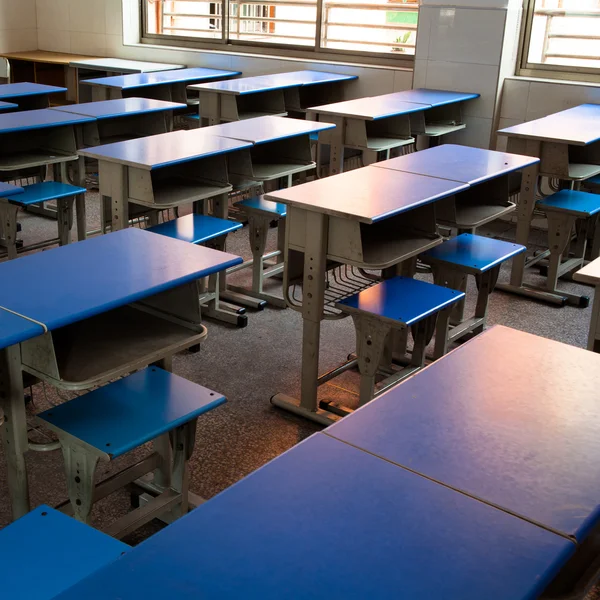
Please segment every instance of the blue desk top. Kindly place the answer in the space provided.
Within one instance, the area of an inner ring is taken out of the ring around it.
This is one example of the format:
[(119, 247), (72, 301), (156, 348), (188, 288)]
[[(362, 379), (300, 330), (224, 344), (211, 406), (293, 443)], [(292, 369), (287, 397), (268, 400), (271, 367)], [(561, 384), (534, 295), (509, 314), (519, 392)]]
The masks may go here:
[(554, 114), (558, 116), (562, 116), (570, 119), (574, 117), (577, 118), (588, 121), (591, 119), (596, 119), (600, 118), (600, 104), (591, 104), (583, 104)]
[(288, 79), (274, 79), (273, 76), (258, 76), (243, 78), (187, 86), (191, 89), (198, 91), (212, 91), (225, 94), (242, 95), (264, 92), (300, 86), (298, 82)]
[(467, 93), (448, 91), (419, 88), (417, 89), (407, 90), (390, 94), (405, 101), (431, 105), (433, 107), (462, 102), (474, 99), (479, 98), (481, 94), (475, 93)]
[(511, 172), (517, 171), (540, 162), (538, 158), (452, 144), (445, 144), (377, 163), (373, 165), (379, 168), (385, 168), (452, 180), (473, 185), (502, 176)]
[(38, 110), (24, 111), (4, 114), (0, 114), (0, 134), (62, 126), (76, 125), (93, 122), (96, 119), (70, 113), (66, 113), (52, 109), (42, 109)]
[(252, 144), (237, 140), (208, 135), (202, 128), (190, 131), (178, 131), (135, 139), (95, 147), (78, 151), (81, 155), (97, 159), (149, 170), (217, 155), (246, 148), (251, 148)]
[(330, 435), (482, 500), (581, 541), (600, 518), (600, 465), (590, 457), (600, 456), (600, 405), (598, 401), (600, 386), (600, 355), (571, 346), (496, 325), (326, 430)]
[(7, 98), (15, 98), (25, 96), (45, 95), (62, 92), (67, 92), (66, 88), (34, 83), (24, 82), (19, 83), (5, 84), (0, 85), (0, 99)]
[(56, 600), (110, 600), (139, 597), (147, 599), (210, 600), (340, 599), (351, 600), (401, 598), (431, 600), (435, 598), (470, 600), (534, 600), (576, 548), (572, 542), (318, 433), (148, 539), (115, 562), (59, 596)]
[[(3, 583), (3, 595), (14, 600), (48, 600), (119, 557), (130, 549), (127, 545), (50, 507), (42, 505), (32, 511), (0, 531), (0, 559), (4, 566), (2, 575)], [(30, 565), (36, 573), (35, 577), (25, 577), (23, 571), (24, 565)], [(46, 548), (49, 552), (32, 556), (30, 552), (32, 547)]]
[(581, 118), (581, 114), (565, 112), (557, 113), (545, 117), (506, 128), (497, 132), (502, 135), (523, 139), (529, 139), (584, 146), (595, 142), (600, 141), (600, 119), (588, 118)]
[(284, 82), (293, 82), (301, 86), (308, 86), (329, 83), (348, 81), (358, 79), (358, 76), (310, 70), (301, 70), (292, 72), (277, 73), (270, 75), (261, 76), (262, 79), (269, 80), (275, 85)]
[[(14, 281), (16, 285), (0, 287), (0, 307), (4, 307), (45, 324), (49, 330), (67, 325), (153, 295), (240, 263), (242, 259), (236, 256), (134, 228), (130, 228), (76, 243), (25, 256), (0, 264), (0, 281)], [(40, 289), (45, 290), (43, 295), (38, 294)]]
[(263, 116), (255, 118), (232, 122), (203, 128), (208, 134), (237, 139), (250, 142), (256, 145), (302, 135), (309, 135), (313, 133), (335, 128), (334, 124), (275, 116)]
[(23, 188), (8, 183), (0, 182), (0, 198), (7, 197), (18, 194), (25, 192)]
[(43, 327), (34, 322), (19, 316), (0, 308), (0, 349), (5, 348), (43, 334), (44, 330)]
[(303, 209), (351, 219), (370, 224), (469, 189), (467, 185), (458, 182), (386, 169), (375, 168), (373, 165), (270, 193), (265, 195), (266, 199), (291, 205)]
[(429, 109), (430, 105), (414, 103), (405, 101), (390, 95), (370, 97), (344, 101), (320, 106), (310, 107), (308, 111), (326, 115), (328, 114), (366, 120), (374, 120), (418, 112)]
[(9, 102), (0, 102), (0, 111), (18, 108), (18, 104), (13, 103)]
[(169, 71), (163, 71), (147, 73), (137, 73), (120, 76), (115, 76), (83, 80), (82, 83), (89, 85), (101, 86), (125, 90), (177, 83), (188, 83), (214, 79), (219, 79), (238, 76), (242, 72), (205, 68), (186, 68)]
[(186, 108), (185, 104), (170, 102), (166, 101), (142, 98), (124, 98), (122, 99), (116, 99), (57, 107), (51, 109), (66, 113), (82, 115), (95, 118), (99, 120), (111, 118), (123, 117), (157, 112), (170, 111)]

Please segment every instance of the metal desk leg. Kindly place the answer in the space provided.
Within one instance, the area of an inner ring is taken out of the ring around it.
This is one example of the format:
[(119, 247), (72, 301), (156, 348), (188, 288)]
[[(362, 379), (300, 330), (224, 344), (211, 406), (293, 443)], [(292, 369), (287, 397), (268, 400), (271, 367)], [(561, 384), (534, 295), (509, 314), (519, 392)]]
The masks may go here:
[[(531, 228), (531, 222), (535, 205), (535, 195), (539, 169), (538, 164), (523, 170), (522, 183), (517, 211), (517, 223), (516, 242), (527, 247)], [(495, 288), (503, 291), (561, 306), (565, 305), (566, 301), (565, 296), (535, 288), (524, 283), (524, 277), (526, 258), (526, 252), (513, 257), (510, 284), (498, 284)]]
[(100, 191), (101, 195), (110, 198), (111, 212), (111, 221), (112, 231), (115, 231), (127, 228), (129, 224), (128, 207), (128, 186), (127, 167), (119, 164), (103, 161), (99, 161), (99, 169)]
[(302, 310), (303, 320), (301, 394), (300, 402), (284, 394), (277, 394), (271, 398), (272, 404), (289, 411), (327, 426), (336, 421), (331, 414), (318, 408), (319, 349), (320, 337), (320, 328), (323, 317), (328, 239), (328, 217), (322, 214), (306, 211), (306, 233), (304, 257), (303, 292)]
[(588, 342), (588, 350), (600, 353), (600, 285), (595, 287), (595, 293), (592, 311)]
[(25, 453), (28, 449), (27, 429), (21, 367), (20, 345), (15, 345), (0, 350), (0, 410), (4, 413), (5, 419), (1, 432), (2, 443), (7, 464), (8, 484), (12, 508), (12, 515), (15, 520), (30, 511), (28, 484), (25, 457)]
[(344, 144), (346, 124), (346, 118), (341, 119), (337, 117), (330, 119), (337, 127), (331, 132), (330, 143), (330, 155), (329, 176), (341, 173), (343, 172), (344, 150)]

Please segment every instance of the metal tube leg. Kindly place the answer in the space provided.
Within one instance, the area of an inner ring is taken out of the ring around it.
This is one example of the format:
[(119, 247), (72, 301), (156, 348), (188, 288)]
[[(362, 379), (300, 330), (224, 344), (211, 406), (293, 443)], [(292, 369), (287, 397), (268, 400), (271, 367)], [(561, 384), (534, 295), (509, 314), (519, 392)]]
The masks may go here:
[(4, 241), (7, 251), (8, 259), (13, 259), (17, 257), (17, 228), (18, 206), (3, 202), (0, 205), (0, 215), (2, 219), (4, 237)]
[(600, 353), (600, 286), (596, 286), (591, 319), (588, 341), (588, 350)]
[(434, 350), (433, 355), (434, 361), (442, 357), (447, 353), (449, 344), (448, 339), (450, 317), (452, 310), (452, 306), (441, 311), (438, 316), (435, 334)]
[(484, 273), (479, 277), (477, 278), (478, 288), (478, 294), (474, 317), (482, 320), (481, 324), (472, 330), (475, 335), (476, 335), (484, 331), (487, 321), (487, 315), (489, 303), (489, 297), (495, 286), (498, 276), (500, 267), (498, 266)]
[(71, 231), (73, 223), (73, 213), (74, 197), (57, 199), (57, 220), (59, 245), (63, 246), (71, 243)]
[(95, 488), (95, 472), (99, 457), (88, 449), (72, 443), (69, 439), (61, 439), (61, 443), (65, 465), (69, 498), (73, 509), (75, 518), (83, 523), (90, 524), (91, 511), (93, 504)]
[(276, 259), (276, 263), (284, 263), (285, 241), (286, 221), (284, 217), (278, 221), (277, 228), (278, 228), (277, 235), (277, 248), (280, 252)]
[(263, 293), (263, 256), (265, 252), (269, 225), (268, 219), (250, 214), (249, 221), (249, 232), (251, 243), (251, 247), (253, 259), (252, 268), (252, 291), (258, 293)]
[(555, 291), (558, 283), (559, 273), (563, 255), (570, 242), (571, 234), (575, 220), (573, 217), (558, 215), (552, 213), (547, 215), (548, 225), (548, 234), (550, 250), (550, 257), (548, 267), (546, 286), (549, 291)]
[(87, 224), (86, 211), (85, 194), (78, 194), (75, 199), (76, 215), (77, 236), (78, 242), (87, 239)]
[(27, 429), (21, 367), (20, 347), (16, 345), (0, 350), (0, 409), (4, 415), (4, 423), (2, 424), (0, 436), (7, 465), (7, 478), (13, 519), (17, 519), (30, 511), (28, 482), (25, 458), (25, 453), (28, 449)]
[(176, 517), (182, 516), (188, 512), (189, 508), (189, 469), (188, 462), (192, 455), (194, 447), (197, 420), (195, 419), (190, 422), (178, 428), (172, 432), (172, 444), (174, 451), (171, 484), (172, 489), (180, 493), (181, 497), (181, 502), (177, 508), (173, 511)]

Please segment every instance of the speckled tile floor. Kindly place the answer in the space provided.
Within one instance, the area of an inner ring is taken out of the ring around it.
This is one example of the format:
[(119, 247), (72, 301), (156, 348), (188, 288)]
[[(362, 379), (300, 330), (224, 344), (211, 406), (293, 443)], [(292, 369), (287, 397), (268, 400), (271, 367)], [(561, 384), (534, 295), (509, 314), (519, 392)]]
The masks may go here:
[[(272, 407), (268, 400), (276, 391), (297, 395), (299, 390), (301, 318), (296, 311), (269, 308), (262, 312), (249, 312), (248, 328), (240, 329), (211, 321), (207, 322), (209, 335), (198, 354), (182, 353), (174, 358), (174, 372), (224, 394), (229, 402), (199, 419), (195, 453), (191, 461), (191, 490), (208, 499), (321, 428), (320, 427)], [(585, 346), (591, 310), (568, 307), (560, 309), (497, 292), (490, 299), (489, 324), (498, 323), (581, 347)], [(67, 498), (60, 452), (28, 454), (32, 504), (58, 504)], [(321, 348), (321, 370), (325, 371), (344, 361), (354, 344), (354, 332), (350, 319), (324, 322)], [(101, 529), (129, 509), (129, 496), (124, 490), (95, 505), (93, 523)], [(55, 224), (47, 219), (25, 214), (21, 218), (24, 242), (31, 243), (54, 236)], [(321, 388), (322, 397), (342, 399), (349, 405), (356, 399), (357, 377), (350, 373)], [(38, 384), (33, 391), (33, 403), (27, 407), (31, 416), (68, 396)], [(0, 528), (10, 522), (10, 516), (4, 461), (0, 459)], [(249, 257), (247, 230), (243, 229), (230, 237), (228, 250)], [(147, 450), (143, 448), (98, 471), (100, 478), (143, 455)], [(88, 193), (88, 219), (92, 228), (98, 225), (98, 194)], [(508, 240), (514, 236), (514, 228), (505, 223), (497, 223), (488, 232)], [(134, 544), (161, 526), (154, 522), (126, 540)], [(565, 281), (565, 289), (592, 296), (593, 289)], [(534, 231), (537, 244), (543, 244), (544, 234)], [(509, 272), (505, 267), (499, 280), (506, 280)], [(238, 279), (247, 281), (248, 274), (240, 273)], [(589, 599), (600, 599), (595, 592)]]

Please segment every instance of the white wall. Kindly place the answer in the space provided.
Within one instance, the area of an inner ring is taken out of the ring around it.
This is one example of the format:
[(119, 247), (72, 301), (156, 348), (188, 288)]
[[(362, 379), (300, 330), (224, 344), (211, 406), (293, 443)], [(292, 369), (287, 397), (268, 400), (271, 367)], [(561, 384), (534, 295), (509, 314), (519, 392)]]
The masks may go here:
[[(310, 68), (346, 73), (356, 73), (360, 79), (348, 85), (348, 97), (360, 97), (410, 89), (412, 81), (412, 70), (332, 64), (276, 58), (184, 49), (170, 50), (160, 47), (136, 44), (139, 39), (139, 0), (123, 0), (123, 7), (120, 0), (35, 0), (37, 5), (39, 49), (92, 55), (109, 56), (199, 66), (239, 70), (246, 76)], [(123, 14), (126, 24), (123, 32)]]
[(31, 50), (37, 49), (36, 0), (0, 0), (0, 52), (9, 52)]

